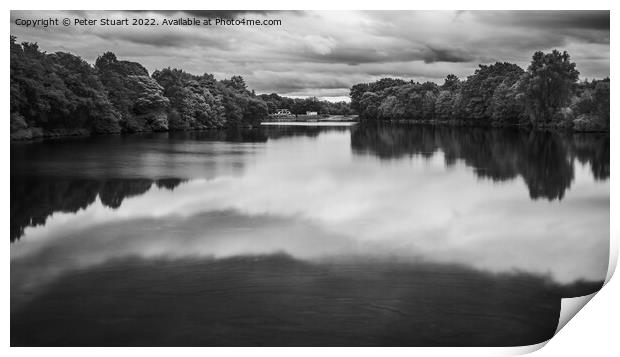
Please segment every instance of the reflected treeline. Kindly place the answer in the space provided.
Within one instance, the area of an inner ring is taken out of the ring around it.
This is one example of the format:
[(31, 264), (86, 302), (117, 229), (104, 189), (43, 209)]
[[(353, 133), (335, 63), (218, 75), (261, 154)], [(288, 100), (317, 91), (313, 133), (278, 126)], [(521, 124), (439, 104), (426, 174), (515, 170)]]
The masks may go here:
[[(226, 130), (186, 131), (180, 132), (152, 133), (123, 137), (107, 137), (95, 138), (97, 145), (79, 139), (70, 141), (73, 145), (67, 146), (65, 141), (32, 143), (11, 148), (12, 171), (14, 175), (11, 179), (11, 242), (22, 237), (25, 227), (45, 224), (47, 218), (55, 212), (76, 212), (89, 206), (98, 196), (106, 207), (119, 208), (125, 198), (146, 193), (153, 183), (162, 188), (173, 189), (183, 181), (176, 178), (166, 178), (155, 180), (143, 178), (119, 179), (103, 179), (89, 178), (69, 179), (55, 176), (74, 173), (74, 162), (80, 162), (86, 166), (91, 161), (102, 166), (101, 173), (107, 175), (109, 170), (115, 172), (129, 164), (131, 158), (140, 158), (147, 153), (145, 149), (157, 148), (157, 152), (168, 153), (178, 153), (165, 146), (156, 147), (157, 140), (171, 143), (193, 141), (220, 141), (240, 143), (263, 143), (270, 139), (299, 136), (316, 137), (319, 133), (333, 130), (346, 131), (347, 127), (303, 127), (281, 126), (265, 128), (261, 127), (252, 129), (237, 128)], [(42, 175), (37, 170), (41, 168), (32, 162), (52, 163), (56, 159), (65, 165), (55, 164), (50, 171)], [(144, 140), (157, 139), (151, 146), (141, 146)], [(175, 158), (170, 155), (165, 163), (174, 164)], [(142, 165), (144, 161), (134, 159), (136, 165)], [(111, 146), (115, 151), (100, 151)], [(205, 156), (204, 151), (195, 151), (197, 155)]]
[(570, 136), (572, 137), (570, 149), (571, 149), (571, 153), (577, 160), (583, 164), (589, 164), (594, 178), (598, 180), (604, 180), (609, 178), (610, 174), (610, 141), (609, 134), (575, 133)]
[(34, 179), (19, 177), (11, 177), (11, 196), (10, 200), (11, 220), (11, 232), (10, 239), (12, 243), (24, 234), (25, 227), (43, 225), (49, 216), (56, 212), (69, 212), (74, 213), (91, 205), (99, 195), (102, 205), (113, 208), (119, 208), (125, 198), (144, 194), (154, 184), (158, 187), (172, 190), (185, 180), (173, 178), (165, 178), (157, 180), (143, 179), (113, 179), (103, 180), (81, 179), (40, 178)]
[(461, 160), (468, 166), (473, 167), (477, 176), (498, 181), (509, 180), (521, 175), (527, 185), (531, 198), (562, 199), (574, 178), (574, 159), (589, 166), (595, 179), (604, 180), (609, 178), (609, 134), (575, 134), (544, 131), (525, 131), (513, 129), (463, 128), (458, 127), (423, 125), (393, 125), (361, 124), (353, 128), (351, 135), (351, 145), (355, 153), (367, 153), (386, 159), (417, 155), (429, 158), (436, 152), (440, 150), (444, 153), (446, 165), (450, 166)]

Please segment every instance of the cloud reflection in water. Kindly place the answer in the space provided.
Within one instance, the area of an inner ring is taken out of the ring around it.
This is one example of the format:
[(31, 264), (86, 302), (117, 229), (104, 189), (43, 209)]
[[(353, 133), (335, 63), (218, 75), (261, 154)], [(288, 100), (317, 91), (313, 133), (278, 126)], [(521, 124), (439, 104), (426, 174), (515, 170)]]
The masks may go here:
[(208, 179), (194, 179), (170, 190), (154, 185), (142, 195), (125, 198), (117, 209), (104, 206), (99, 198), (93, 204), (75, 213), (55, 213), (41, 226), (26, 228), (23, 237), (11, 247), (12, 282), (31, 285), (72, 269), (80, 269), (124, 257), (229, 257), (237, 255), (283, 252), (299, 259), (318, 261), (350, 256), (462, 264), (495, 273), (516, 270), (549, 275), (558, 282), (569, 283), (579, 279), (600, 280), (606, 275), (608, 256), (609, 182), (595, 180), (586, 166), (576, 161), (571, 192), (561, 201), (530, 200), (527, 186), (519, 179), (496, 182), (478, 179), (462, 161), (447, 167), (441, 150), (427, 159), (415, 155), (382, 162), (372, 155), (357, 155), (350, 150), (350, 135), (348, 131), (325, 132), (317, 137), (286, 137), (268, 141), (263, 149), (248, 157), (242, 170)]

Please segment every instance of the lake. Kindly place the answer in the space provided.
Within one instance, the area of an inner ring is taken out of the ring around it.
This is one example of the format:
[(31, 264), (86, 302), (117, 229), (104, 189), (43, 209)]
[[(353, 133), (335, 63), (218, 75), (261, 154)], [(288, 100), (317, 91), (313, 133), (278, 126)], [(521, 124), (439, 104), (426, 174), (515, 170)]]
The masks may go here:
[(609, 256), (609, 135), (410, 125), (372, 125), (363, 123), (349, 126), (299, 126), (271, 125), (252, 130), (188, 132), (78, 138), (11, 144), (11, 231), (10, 242), (11, 346), (514, 346), (538, 343), (552, 337), (557, 325), (561, 298), (589, 294), (599, 289), (606, 275)]

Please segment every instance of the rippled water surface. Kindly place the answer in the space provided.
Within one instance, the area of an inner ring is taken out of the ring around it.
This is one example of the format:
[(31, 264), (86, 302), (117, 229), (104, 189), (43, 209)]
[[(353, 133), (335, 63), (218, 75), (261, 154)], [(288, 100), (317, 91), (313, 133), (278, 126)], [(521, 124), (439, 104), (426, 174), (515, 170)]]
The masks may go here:
[(532, 344), (548, 339), (556, 329), (561, 297), (584, 295), (599, 288), (607, 272), (609, 241), (609, 136), (602, 134), (567, 134), (488, 129), (421, 126), (372, 126), (360, 124), (347, 127), (313, 126), (270, 126), (255, 130), (156, 134), (75, 139), (11, 144), (11, 345), (298, 345), (487, 345), (502, 346)]

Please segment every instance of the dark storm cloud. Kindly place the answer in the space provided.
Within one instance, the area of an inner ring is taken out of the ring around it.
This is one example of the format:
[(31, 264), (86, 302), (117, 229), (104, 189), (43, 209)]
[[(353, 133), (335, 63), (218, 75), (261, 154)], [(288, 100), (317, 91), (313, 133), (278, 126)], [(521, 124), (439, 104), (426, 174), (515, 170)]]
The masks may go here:
[(189, 46), (198, 45), (214, 49), (225, 50), (231, 50), (231, 42), (224, 38), (214, 37), (205, 37), (195, 33), (191, 34), (172, 32), (168, 32), (162, 33), (150, 31), (148, 29), (138, 32), (129, 32), (120, 30), (120, 31), (96, 33), (94, 35), (102, 39), (116, 41), (120, 40), (136, 44), (141, 44), (156, 47), (186, 48)]
[(218, 18), (233, 19), (240, 16), (248, 14), (258, 14), (265, 15), (269, 12), (265, 10), (182, 10), (180, 11), (161, 11), (161, 13), (177, 13), (181, 12), (191, 16), (201, 17), (208, 18)]
[(384, 51), (355, 48), (336, 48), (331, 52), (327, 54), (305, 52), (299, 54), (299, 58), (303, 58), (322, 63), (345, 63), (349, 65), (356, 65), (372, 63), (389, 63), (407, 61), (424, 61), (425, 63), (442, 62), (471, 62), (475, 57), (465, 51), (455, 48), (438, 48), (433, 45), (423, 44), (419, 44), (420, 48), (413, 48), (394, 49), (388, 52)]
[[(166, 15), (185, 14), (191, 16), (207, 18), (213, 18), (234, 19), (246, 15), (250, 15), (254, 14), (263, 15), (278, 14), (286, 11), (280, 10), (155, 10), (151, 11), (143, 10), (128, 10), (134, 12), (152, 12)], [(302, 11), (287, 11), (289, 12), (302, 13)]]
[(610, 26), (610, 11), (579, 11), (575, 10), (561, 11), (528, 11), (471, 11), (485, 21), (497, 24), (514, 25), (528, 27), (555, 29), (581, 29), (604, 30), (609, 30)]
[(570, 11), (501, 11), (497, 12), (479, 11), (472, 11), (473, 14), (482, 21), (491, 24), (499, 26), (507, 26), (520, 27), (523, 31), (534, 30), (543, 31), (564, 36), (578, 38), (597, 43), (609, 43), (610, 15), (610, 11), (580, 11), (572, 10)]
[(297, 76), (294, 79), (294, 74), (285, 75), (271, 74), (265, 81), (267, 85), (256, 89), (263, 90), (269, 90), (269, 88), (278, 88), (288, 93), (303, 90), (307, 88), (339, 89), (347, 89), (351, 86), (347, 81), (341, 78), (322, 78), (318, 76), (308, 77), (303, 77)]
[[(504, 60), (526, 68), (534, 51), (567, 50), (585, 79), (609, 76), (609, 11), (305, 11), (227, 10), (83, 11), (11, 11), (11, 33), (21, 41), (37, 42), (47, 52), (66, 51), (78, 54), (91, 63), (105, 50), (113, 51), (119, 58), (140, 62), (150, 71), (170, 66), (180, 68), (195, 74), (212, 73), (221, 80), (236, 74), (243, 76), (250, 87), (261, 93), (275, 92), (286, 95), (339, 97), (348, 95), (348, 88), (355, 83), (367, 82), (388, 76), (419, 81), (434, 81), (441, 83), (447, 74), (453, 73), (462, 78), (468, 76), (480, 65)], [(148, 16), (161, 20), (183, 17), (217, 18), (278, 19), (283, 23), (277, 26), (160, 26), (152, 28), (138, 27), (62, 27), (51, 29), (18, 27), (14, 23), (15, 17), (49, 17), (116, 18)]]
[(298, 54), (298, 58), (309, 60), (321, 63), (345, 63), (349, 65), (357, 65), (367, 63), (387, 63), (405, 60), (413, 60), (421, 58), (419, 51), (415, 51), (408, 49), (401, 50), (397, 53), (388, 53), (375, 50), (371, 50), (359, 48), (337, 48), (326, 54), (318, 53), (314, 53), (311, 51), (306, 51)]
[(442, 48), (435, 48), (427, 44), (428, 51), (425, 51), (424, 61), (425, 63), (442, 62), (470, 62), (474, 57), (468, 54), (461, 50), (456, 49)]

